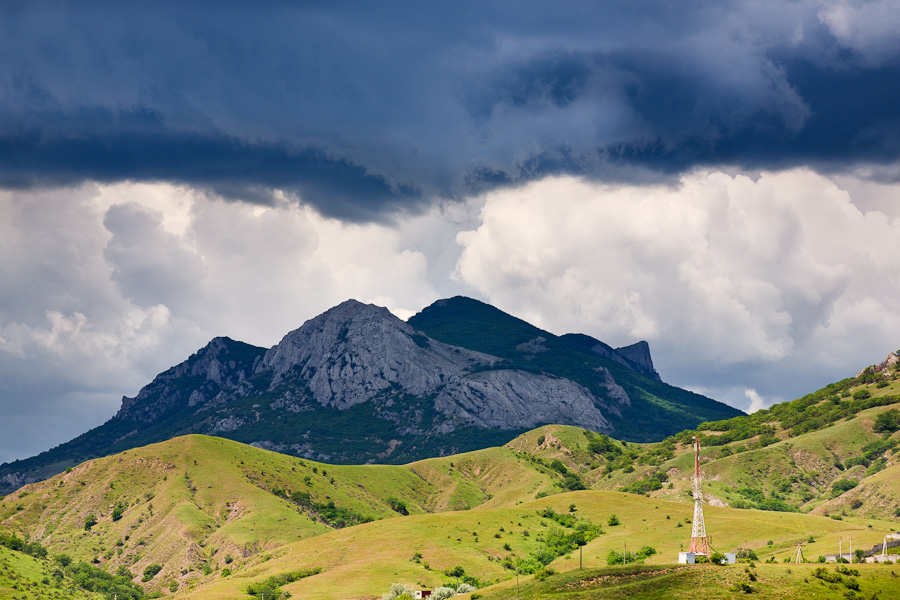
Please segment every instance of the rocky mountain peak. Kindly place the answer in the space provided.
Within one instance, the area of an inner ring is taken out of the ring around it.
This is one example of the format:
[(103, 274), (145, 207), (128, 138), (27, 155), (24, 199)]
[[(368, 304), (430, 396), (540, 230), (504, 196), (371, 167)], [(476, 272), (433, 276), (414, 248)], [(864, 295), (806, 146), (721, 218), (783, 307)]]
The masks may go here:
[(616, 353), (623, 356), (637, 365), (645, 376), (658, 380), (661, 380), (654, 367), (650, 352), (650, 348), (648, 342), (642, 340), (628, 346), (616, 348)]
[(499, 359), (488, 355), (447, 345), (430, 339), (385, 309), (350, 300), (310, 320), (284, 337), (281, 342), (267, 352), (256, 371), (269, 371), (272, 375), (270, 390), (289, 380), (303, 381), (317, 403), (342, 410), (371, 399), (398, 385), (408, 393), (419, 395), (429, 393), (459, 375), (463, 370), (479, 365), (496, 363)]

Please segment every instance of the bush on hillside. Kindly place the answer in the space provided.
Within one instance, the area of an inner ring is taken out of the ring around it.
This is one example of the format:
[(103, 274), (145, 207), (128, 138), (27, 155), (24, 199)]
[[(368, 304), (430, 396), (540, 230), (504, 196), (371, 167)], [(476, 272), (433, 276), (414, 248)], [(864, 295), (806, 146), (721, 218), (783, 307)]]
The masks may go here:
[(315, 575), (321, 572), (321, 567), (306, 569), (271, 576), (261, 582), (251, 584), (246, 590), (249, 595), (272, 600), (291, 597), (290, 593), (280, 589), (280, 587), (297, 580)]
[(896, 409), (892, 409), (882, 413), (877, 416), (873, 427), (873, 431), (881, 433), (891, 433), (900, 430), (900, 412)]
[(387, 498), (387, 502), (394, 511), (399, 513), (403, 515), (409, 515), (408, 510), (405, 502), (394, 497)]
[(412, 598), (413, 596), (413, 590), (407, 585), (400, 583), (393, 583), (390, 587), (389, 591), (382, 595), (382, 600), (397, 600), (402, 596), (406, 595)]
[(446, 586), (442, 586), (433, 590), (430, 598), (434, 600), (446, 600), (457, 594), (453, 588)]
[(114, 522), (120, 520), (124, 514), (125, 508), (120, 502), (113, 509), (111, 517)]
[(843, 478), (832, 483), (832, 491), (834, 495), (839, 495), (856, 487), (858, 484), (857, 480)]
[(624, 554), (615, 550), (611, 550), (607, 556), (607, 565), (612, 566), (641, 562), (647, 558), (657, 553), (656, 549), (650, 546), (644, 546), (634, 553), (626, 551)]
[(162, 569), (162, 565), (156, 563), (147, 566), (144, 570), (142, 578), (142, 582), (148, 582), (154, 578)]
[(72, 578), (74, 584), (89, 591), (101, 593), (108, 597), (116, 597), (120, 600), (143, 600), (145, 597), (143, 589), (138, 585), (133, 583), (130, 578), (125, 576), (113, 575), (101, 569), (84, 562), (70, 565), (67, 569)]

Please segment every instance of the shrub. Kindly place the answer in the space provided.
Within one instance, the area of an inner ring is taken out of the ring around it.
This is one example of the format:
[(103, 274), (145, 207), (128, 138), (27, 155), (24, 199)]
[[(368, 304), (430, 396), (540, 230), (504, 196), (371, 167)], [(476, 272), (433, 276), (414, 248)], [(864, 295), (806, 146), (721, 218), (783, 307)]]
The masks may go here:
[(394, 511), (404, 515), (409, 515), (405, 502), (394, 497), (389, 497), (387, 500), (388, 503)]
[(93, 592), (101, 593), (108, 598), (116, 597), (120, 600), (143, 600), (145, 596), (142, 588), (124, 576), (119, 576), (108, 573), (102, 569), (93, 566), (85, 562), (80, 562), (71, 565), (67, 570), (71, 576), (73, 583), (80, 587)]
[(858, 485), (858, 481), (844, 478), (836, 481), (832, 484), (832, 491), (835, 495), (839, 495), (854, 488)]
[(455, 595), (455, 591), (451, 588), (446, 586), (442, 586), (433, 590), (430, 598), (434, 600), (446, 600), (450, 598)]
[(611, 526), (616, 526), (620, 525), (620, 521), (616, 514), (612, 514), (607, 520), (608, 525)]
[(892, 409), (878, 415), (872, 430), (878, 432), (891, 433), (900, 430), (900, 412), (896, 409)]
[(162, 569), (162, 565), (156, 563), (147, 566), (144, 570), (142, 578), (142, 582), (148, 582), (154, 578)]
[(735, 553), (736, 559), (751, 560), (759, 560), (757, 553), (752, 549), (741, 548), (737, 548)]
[(89, 532), (93, 526), (97, 524), (97, 520), (96, 516), (92, 513), (91, 513), (86, 516), (84, 523), (84, 529)]
[(117, 521), (121, 519), (124, 513), (125, 507), (120, 503), (113, 508), (112, 515), (112, 521)]
[(321, 567), (315, 567), (271, 576), (263, 581), (252, 584), (246, 589), (247, 593), (253, 596), (264, 597), (273, 600), (279, 598), (289, 598), (291, 593), (278, 589), (282, 586), (297, 580), (315, 575), (321, 572)]
[(413, 596), (413, 591), (407, 585), (400, 583), (393, 583), (390, 587), (389, 591), (382, 595), (382, 600), (395, 600), (404, 595), (411, 597)]
[(65, 554), (58, 554), (53, 556), (53, 560), (57, 563), (64, 568), (70, 565), (73, 559), (69, 555)]
[(863, 400), (867, 399), (871, 397), (871, 392), (867, 389), (860, 389), (853, 393), (852, 396), (854, 400)]

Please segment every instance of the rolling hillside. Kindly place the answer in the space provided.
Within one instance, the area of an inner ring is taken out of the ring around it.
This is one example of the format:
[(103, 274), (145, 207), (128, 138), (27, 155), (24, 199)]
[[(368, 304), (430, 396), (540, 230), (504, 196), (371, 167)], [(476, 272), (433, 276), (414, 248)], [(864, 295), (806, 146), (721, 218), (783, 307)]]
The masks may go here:
[[(689, 569), (668, 567), (689, 541), (692, 500), (689, 491), (692, 465), (691, 436), (701, 435), (707, 529), (715, 549), (728, 552), (742, 547), (782, 564), (802, 541), (808, 559), (834, 553), (840, 544), (869, 549), (898, 527), (900, 464), (898, 456), (900, 386), (895, 373), (863, 373), (793, 402), (729, 421), (705, 423), (655, 444), (626, 443), (575, 426), (547, 425), (520, 435), (505, 446), (400, 465), (331, 465), (267, 451), (224, 439), (191, 435), (89, 461), (46, 481), (27, 486), (0, 500), (0, 531), (42, 544), (52, 556), (62, 552), (112, 573), (129, 573), (147, 589), (180, 598), (247, 598), (250, 585), (273, 585), (271, 577), (281, 577), (281, 589), (303, 598), (374, 598), (396, 581), (430, 588), (453, 580), (446, 573), (459, 566), (486, 598), (510, 598), (517, 569), (521, 585), (533, 595), (567, 590), (568, 598), (591, 598), (601, 586), (610, 597), (626, 597), (628, 589), (686, 589), (712, 585), (704, 598), (730, 598), (723, 590), (747, 581), (748, 571), (699, 566)], [(854, 590), (823, 584), (812, 565), (759, 564), (755, 568), (757, 597), (835, 597)], [(855, 578), (868, 598), (894, 586), (889, 567), (859, 565)], [(653, 546), (644, 568), (608, 571), (608, 554), (625, 547)], [(53, 593), (54, 581), (32, 583), (34, 594)], [(47, 558), (34, 569), (20, 559), (11, 570), (53, 569)], [(580, 558), (573, 541), (577, 533), (585, 542)], [(158, 563), (160, 569), (143, 582), (141, 575)]]

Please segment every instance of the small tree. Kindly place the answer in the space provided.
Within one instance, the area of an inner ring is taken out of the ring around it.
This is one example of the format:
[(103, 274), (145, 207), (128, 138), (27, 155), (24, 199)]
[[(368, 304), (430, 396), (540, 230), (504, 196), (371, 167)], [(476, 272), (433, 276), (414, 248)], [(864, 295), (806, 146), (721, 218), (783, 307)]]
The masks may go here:
[(620, 521), (617, 515), (613, 514), (607, 519), (608, 526), (616, 526), (620, 525)]
[(61, 567), (65, 568), (72, 562), (72, 558), (68, 555), (63, 553), (61, 554), (54, 555), (53, 560), (58, 563)]
[(93, 526), (97, 524), (97, 520), (96, 516), (92, 513), (91, 513), (86, 516), (84, 523), (84, 529), (89, 532)]
[(124, 514), (125, 508), (120, 502), (113, 509), (111, 517), (114, 522), (120, 520)]

